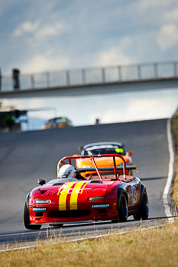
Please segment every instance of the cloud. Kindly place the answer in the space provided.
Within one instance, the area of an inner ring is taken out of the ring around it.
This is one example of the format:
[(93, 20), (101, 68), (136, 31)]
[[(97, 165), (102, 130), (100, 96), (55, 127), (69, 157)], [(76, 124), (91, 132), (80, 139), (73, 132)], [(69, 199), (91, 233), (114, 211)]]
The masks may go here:
[(64, 23), (56, 22), (51, 24), (43, 25), (43, 23), (38, 20), (37, 22), (26, 21), (22, 23), (14, 30), (13, 35), (13, 36), (17, 37), (29, 34), (34, 34), (32, 35), (36, 38), (45, 38), (51, 36), (59, 36), (67, 27)]
[(157, 37), (157, 42), (160, 48), (164, 51), (168, 49), (177, 45), (178, 45), (178, 36), (177, 32), (178, 26), (177, 26), (174, 24), (167, 24), (163, 26), (162, 27)]
[(129, 57), (123, 54), (121, 51), (117, 50), (117, 48), (111, 48), (109, 51), (105, 51), (101, 52), (98, 56), (98, 58), (96, 62), (101, 66), (105, 66), (122, 64), (129, 63), (130, 61)]
[(61, 34), (66, 28), (64, 25), (64, 24), (57, 22), (56, 24), (50, 25), (43, 27), (40, 29), (39, 30), (36, 34), (37, 37), (43, 37), (56, 36)]
[(95, 65), (104, 66), (109, 66), (127, 64), (134, 62), (134, 58), (129, 56), (124, 52), (122, 51), (127, 47), (125, 46), (129, 47), (131, 45), (131, 41), (130, 38), (126, 37), (124, 38), (122, 38), (122, 40), (114, 46), (110, 47), (105, 47), (102, 51), (98, 53)]
[(26, 62), (21, 64), (20, 68), (22, 69), (23, 73), (31, 73), (47, 71), (51, 70), (55, 70), (61, 69), (61, 65), (63, 69), (64, 68), (69, 66), (69, 62), (67, 58), (60, 56), (58, 56), (54, 55), (52, 51), (49, 51), (44, 54), (37, 54), (31, 58), (26, 61)]
[[(102, 116), (102, 123), (119, 122), (129, 121), (140, 120), (149, 119), (166, 118), (172, 115), (174, 111), (177, 102), (166, 94), (162, 97), (155, 97), (150, 94), (152, 93), (147, 93), (147, 97), (145, 97), (138, 94), (138, 100), (136, 96), (134, 98), (132, 97), (128, 97), (127, 101), (122, 100), (122, 104), (118, 106), (113, 103), (112, 108), (107, 110)], [(159, 111), (158, 109), (159, 106)]]
[(156, 8), (159, 13), (160, 8), (166, 10), (172, 6), (176, 7), (177, 0), (168, 0), (170, 1), (164, 0), (148, 0), (150, 1), (146, 0), (137, 0), (139, 1), (134, 1), (133, 5), (137, 6), (138, 9), (144, 11), (144, 12), (149, 10), (148, 9), (153, 11), (154, 12)]
[(21, 36), (28, 33), (35, 33), (38, 28), (40, 23), (38, 22), (40, 21), (37, 21), (33, 23), (29, 21), (28, 21), (21, 23), (14, 31), (13, 35), (17, 37), (20, 36)]
[[(4, 20), (0, 27), (1, 33), (0, 46), (1, 44), (1, 56), (0, 54), (1, 68), (6, 72), (10, 72), (13, 66), (19, 67), (24, 66), (26, 71), (31, 71), (31, 69), (38, 72), (45, 70), (52, 71), (58, 68), (63, 69), (67, 67), (72, 68), (81, 68), (97, 66), (108, 66), (138, 63), (172, 60), (176, 60), (178, 55), (176, 51), (177, 39), (174, 26), (169, 27), (168, 31), (163, 25), (174, 25), (178, 19), (177, 13), (178, 11), (177, 0), (153, 0), (119, 1), (117, 0), (87, 1), (84, 6), (82, 0), (65, 1), (51, 1), (43, 0), (43, 6), (40, 1), (31, 0), (31, 2), (19, 0), (7, 0), (8, 5), (3, 3), (4, 15)], [(36, 58), (39, 62), (34, 62)], [(53, 51), (48, 53), (49, 49)], [(156, 33), (160, 30), (159, 35)]]
[(178, 23), (178, 8), (175, 8), (174, 6), (174, 8), (170, 10), (165, 12), (164, 17), (165, 20), (170, 22), (171, 21), (175, 23)]

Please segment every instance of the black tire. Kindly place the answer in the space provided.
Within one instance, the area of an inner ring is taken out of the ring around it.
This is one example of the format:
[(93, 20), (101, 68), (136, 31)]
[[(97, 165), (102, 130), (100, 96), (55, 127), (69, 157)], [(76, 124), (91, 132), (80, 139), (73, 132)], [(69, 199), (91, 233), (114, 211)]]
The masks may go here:
[[(126, 197), (127, 196), (123, 193), (122, 193), (119, 205), (118, 210), (118, 219), (116, 219), (112, 220), (112, 223), (125, 222), (127, 221), (128, 215), (128, 203)], [(118, 201), (119, 203), (119, 200)]]
[(27, 206), (27, 204), (25, 201), (24, 212), (24, 224), (26, 229), (37, 230), (39, 230), (41, 227), (41, 225), (33, 225), (30, 223), (29, 216), (29, 210)]
[(149, 210), (148, 199), (147, 193), (148, 192), (144, 191), (141, 202), (140, 206), (136, 214), (133, 215), (134, 219), (137, 220), (141, 220), (139, 219), (146, 220), (148, 218), (149, 214)]
[(128, 204), (126, 196), (124, 193), (122, 193), (120, 201), (120, 203), (118, 211), (118, 218), (119, 222), (126, 222), (128, 217)]

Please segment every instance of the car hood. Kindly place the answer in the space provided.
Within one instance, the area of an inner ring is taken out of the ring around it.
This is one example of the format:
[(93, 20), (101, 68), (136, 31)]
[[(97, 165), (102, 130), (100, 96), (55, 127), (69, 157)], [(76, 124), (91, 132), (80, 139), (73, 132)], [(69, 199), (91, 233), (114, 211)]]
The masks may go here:
[(78, 204), (80, 204), (88, 202), (90, 197), (104, 197), (106, 196), (106, 192), (110, 190), (113, 186), (115, 184), (120, 182), (119, 180), (115, 181), (107, 180), (92, 180), (90, 181), (83, 181), (67, 182), (62, 184), (58, 183), (58, 186), (56, 182), (53, 184), (40, 186), (33, 190), (32, 195), (34, 200), (37, 199), (50, 199), (51, 203), (54, 205), (58, 205), (62, 209), (66, 209), (66, 205), (76, 208)]

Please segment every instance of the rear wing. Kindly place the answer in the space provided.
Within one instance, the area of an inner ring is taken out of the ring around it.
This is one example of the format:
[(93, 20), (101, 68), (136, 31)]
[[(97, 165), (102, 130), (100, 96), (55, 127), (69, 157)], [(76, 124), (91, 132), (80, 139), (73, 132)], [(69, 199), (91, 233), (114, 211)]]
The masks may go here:
[[(75, 170), (76, 173), (89, 172), (96, 172), (96, 169), (94, 168), (79, 168)], [(98, 167), (98, 170), (102, 172), (103, 171), (114, 171), (114, 167)], [(136, 165), (126, 165), (126, 170), (137, 170), (138, 168), (138, 166)], [(116, 166), (116, 170), (123, 170), (123, 167), (121, 166)]]
[[(58, 162), (57, 167), (57, 175), (58, 177), (58, 173), (61, 164), (65, 165), (66, 164), (71, 164), (72, 166), (72, 160), (89, 158), (92, 162), (94, 164), (94, 168), (81, 168), (76, 170), (76, 173), (89, 172), (93, 171), (97, 173), (100, 179), (102, 180), (102, 178), (100, 172), (101, 171), (114, 171), (115, 179), (119, 179), (117, 177), (117, 170), (122, 170), (123, 172), (123, 177), (126, 178), (126, 170), (132, 169), (136, 169), (137, 171), (137, 166), (133, 165), (133, 166), (126, 165), (125, 159), (120, 155), (118, 154), (105, 154), (101, 155), (91, 155), (82, 156), (78, 155), (68, 156), (63, 158)], [(96, 163), (95, 160), (97, 158), (102, 158), (106, 157), (110, 157), (113, 158), (113, 167), (102, 167), (98, 168)], [(122, 166), (116, 166), (116, 162), (115, 158), (117, 157), (123, 160)]]

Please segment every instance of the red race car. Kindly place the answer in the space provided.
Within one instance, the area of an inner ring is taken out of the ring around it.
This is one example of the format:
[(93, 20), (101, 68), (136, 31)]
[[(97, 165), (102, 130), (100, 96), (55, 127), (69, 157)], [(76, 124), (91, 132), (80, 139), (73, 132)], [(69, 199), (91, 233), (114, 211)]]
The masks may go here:
[[(91, 168), (74, 168), (72, 165), (82, 156), (70, 156), (62, 158), (58, 163), (57, 170), (59, 177), (46, 183), (45, 180), (39, 179), (38, 182), (40, 186), (35, 188), (27, 195), (24, 210), (24, 224), (27, 229), (40, 229), (41, 225), (47, 223), (54, 226), (60, 226), (72, 222), (76, 223), (86, 221), (110, 220), (113, 222), (125, 222), (129, 216), (133, 215), (134, 219), (148, 219), (149, 211), (148, 197), (146, 188), (139, 178), (126, 174), (130, 170), (136, 169), (136, 166), (130, 165), (126, 165), (124, 158), (120, 155), (116, 154), (108, 154), (104, 155), (87, 155), (82, 157), (90, 159), (94, 166), (91, 177), (84, 178), (80, 173), (91, 171)], [(113, 160), (113, 166), (105, 167), (97, 167), (96, 160), (99, 156), (100, 158), (109, 157)], [(116, 166), (116, 160), (118, 157), (123, 161), (122, 166)], [(63, 173), (61, 169), (65, 169)]]

